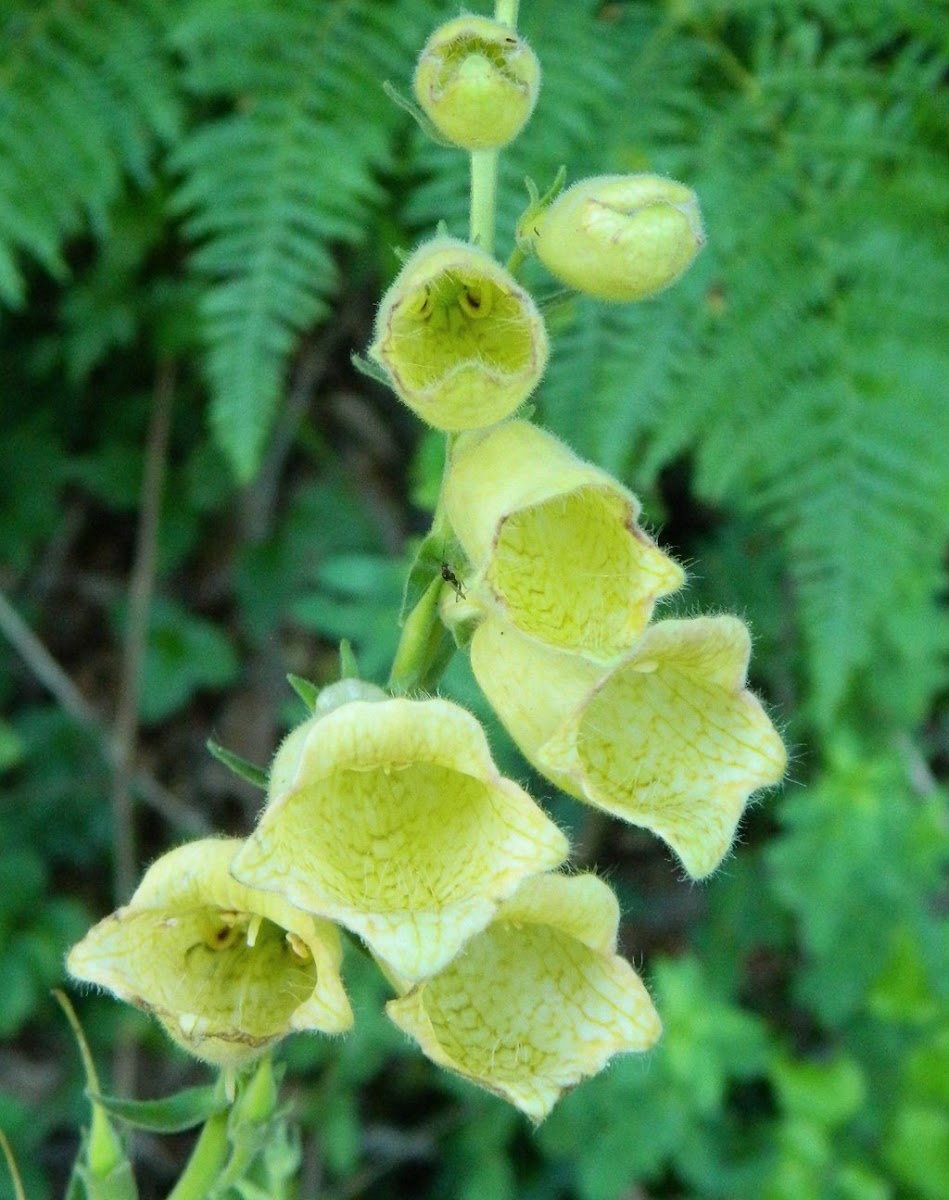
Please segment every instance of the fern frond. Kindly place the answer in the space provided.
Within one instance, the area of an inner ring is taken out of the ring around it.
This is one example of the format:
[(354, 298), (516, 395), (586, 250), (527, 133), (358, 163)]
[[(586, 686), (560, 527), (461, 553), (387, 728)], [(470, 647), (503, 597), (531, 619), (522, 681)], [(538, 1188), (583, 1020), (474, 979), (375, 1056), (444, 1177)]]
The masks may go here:
[(203, 307), (214, 424), (218, 439), (241, 478), (249, 478), (257, 464), (270, 427), (290, 354), (300, 333), (325, 317), (338, 284), (335, 246), (358, 246), (369, 233), (371, 212), (384, 196), (378, 176), (392, 167), (391, 137), (406, 118), (385, 96), (380, 85), (413, 60), (427, 3), (403, 5), (375, 0), (293, 0), (279, 4), (233, 0), (201, 0), (178, 26), (174, 40), (186, 59), (192, 90), (217, 99), (223, 96), (233, 111), (198, 128), (181, 146), (174, 163), (183, 176), (175, 204), (186, 215), (185, 232), (198, 243), (191, 264), (206, 286)]
[(28, 254), (57, 276), (66, 270), (60, 250), (65, 239), (90, 224), (100, 235), (107, 228), (109, 207), (119, 192), (125, 175), (144, 183), (157, 144), (173, 140), (180, 121), (174, 74), (165, 45), (162, 6), (152, 0), (136, 0), (132, 3), (102, 0), (94, 5), (18, 4), (0, 20), (0, 299), (12, 305), (21, 304), (25, 290), (18, 255)]

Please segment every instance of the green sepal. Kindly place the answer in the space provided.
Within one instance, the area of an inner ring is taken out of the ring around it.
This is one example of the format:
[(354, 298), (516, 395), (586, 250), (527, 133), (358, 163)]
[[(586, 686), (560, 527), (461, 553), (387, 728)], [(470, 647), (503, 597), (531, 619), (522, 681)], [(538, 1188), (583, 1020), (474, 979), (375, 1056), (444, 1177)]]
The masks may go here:
[(439, 624), (429, 644), (429, 652), (420, 672), (417, 685), (418, 689), (425, 693), (433, 693), (458, 647), (456, 639), (443, 624)]
[(213, 757), (240, 778), (263, 790), (267, 790), (268, 782), (268, 771), (252, 763), (222, 746), (213, 739), (208, 739), (205, 745)]
[(4, 1132), (0, 1128), (0, 1146), (11, 1178), (15, 1200), (26, 1200), (24, 1189), (16, 1160), (11, 1146)]
[(390, 390), (392, 386), (391, 380), (384, 369), (366, 357), (354, 351), (350, 356), (351, 363), (357, 372), (369, 378)]
[(411, 612), (416, 608), (429, 588), (433, 580), (440, 579), (448, 586), (453, 586), (443, 572), (445, 567), (457, 578), (465, 559), (459, 544), (452, 536), (433, 531), (428, 533), (419, 546), (409, 571), (404, 589), (399, 621), (402, 626)]
[(136, 1200), (137, 1189), (122, 1139), (111, 1123), (105, 1108), (92, 1097), (99, 1092), (98, 1077), (89, 1047), (77, 1015), (67, 995), (61, 989), (53, 989), (53, 995), (69, 1022), (80, 1052), (91, 1109), (91, 1121), (89, 1129), (84, 1134), (73, 1169), (73, 1176), (78, 1176), (87, 1196), (95, 1200)]
[(516, 223), (515, 230), (516, 243), (522, 254), (530, 253), (534, 234), (532, 227), (543, 212), (555, 200), (562, 190), (566, 180), (567, 170), (565, 165), (561, 165), (548, 190), (540, 197), (536, 184), (529, 176), (524, 180), (528, 195), (528, 204)]
[(291, 687), (311, 713), (315, 711), (319, 690), (317, 686), (304, 678), (291, 673), (286, 676), (287, 681)]
[(227, 1102), (222, 1089), (214, 1084), (186, 1089), (167, 1097), (156, 1100), (132, 1100), (89, 1093), (89, 1097), (92, 1102), (100, 1105), (112, 1116), (135, 1128), (157, 1133), (176, 1133), (192, 1129), (205, 1122), (210, 1116), (227, 1108)]
[(130, 1164), (127, 1159), (120, 1162), (104, 1176), (98, 1176), (86, 1165), (81, 1163), (77, 1165), (75, 1173), (86, 1200), (138, 1200), (138, 1189)]
[(351, 644), (348, 639), (342, 639), (339, 646), (340, 670), (340, 679), (352, 678), (357, 679), (361, 677), (357, 659)]
[[(85, 1200), (85, 1187), (81, 1176), (78, 1162), (73, 1165), (64, 1195), (63, 1200)], [(19, 1194), (17, 1194), (16, 1200), (26, 1200)]]
[(404, 95), (393, 85), (388, 81), (384, 81), (382, 87), (388, 98), (399, 107), (409, 114), (427, 136), (441, 147), (452, 149), (458, 149), (458, 145), (444, 138), (424, 112), (414, 102)]
[(286, 1121), (286, 1111), (278, 1107), (278, 1088), (285, 1068), (283, 1064), (275, 1066), (268, 1055), (261, 1059), (256, 1067), (242, 1077), (237, 1096), (228, 1117), (228, 1139), (231, 1149), (226, 1163), (216, 1181), (216, 1191), (222, 1193), (229, 1188), (238, 1186), (251, 1168), (255, 1166)]
[(438, 614), (439, 597), (445, 584), (439, 571), (431, 580), (415, 606), (404, 618), (402, 636), (387, 686), (393, 695), (403, 695), (433, 689), (455, 651), (455, 645)]

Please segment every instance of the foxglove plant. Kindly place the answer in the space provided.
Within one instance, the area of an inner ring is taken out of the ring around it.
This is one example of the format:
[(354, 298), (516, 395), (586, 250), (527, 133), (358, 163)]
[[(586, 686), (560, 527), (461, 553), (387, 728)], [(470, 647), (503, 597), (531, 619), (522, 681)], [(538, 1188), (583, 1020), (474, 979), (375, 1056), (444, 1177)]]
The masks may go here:
[[(686, 573), (639, 525), (640, 503), (624, 485), (516, 412), (541, 381), (549, 353), (541, 309), (515, 275), (525, 256), (533, 253), (559, 282), (614, 304), (638, 301), (671, 285), (687, 269), (705, 240), (697, 199), (686, 186), (654, 175), (596, 176), (541, 200), (534, 187), (507, 267), (493, 258), (497, 152), (526, 125), (537, 99), (541, 69), (516, 30), (517, 0), (498, 0), (495, 17), (461, 16), (436, 29), (422, 51), (413, 80), (422, 128), (471, 155), (471, 224), (467, 242), (439, 232), (412, 251), (380, 303), (368, 357), (404, 404), (446, 438), (446, 468), (432, 526), (411, 572), (401, 638), (386, 689), (348, 676), (314, 694), (310, 718), (288, 735), (270, 767), (264, 813), (247, 839), (211, 839), (175, 849), (150, 868), (129, 904), (96, 925), (68, 956), (69, 973), (155, 1014), (174, 1040), (225, 1072), (176, 1200), (203, 1195), (186, 1181), (229, 1177), (239, 1131), (279, 1121), (268, 1050), (292, 1030), (340, 1033), (353, 1022), (340, 974), (340, 929), (363, 944), (394, 988), (387, 1014), (429, 1057), (542, 1121), (563, 1091), (600, 1070), (613, 1054), (648, 1050), (660, 1035), (660, 1019), (638, 974), (616, 952), (619, 906), (607, 885), (594, 876), (562, 873), (570, 849), (563, 834), (519, 785), (499, 774), (476, 718), (433, 692), (451, 652), (465, 649), (488, 702), (536, 770), (571, 796), (663, 837), (695, 879), (709, 875), (728, 852), (750, 793), (782, 779), (786, 752), (765, 711), (745, 685), (751, 641), (743, 623), (730, 616), (655, 621), (656, 604), (682, 586)], [(220, 1127), (221, 1106), (231, 1101), (246, 1118)], [(449, 541), (460, 557), (447, 572), (440, 559)]]

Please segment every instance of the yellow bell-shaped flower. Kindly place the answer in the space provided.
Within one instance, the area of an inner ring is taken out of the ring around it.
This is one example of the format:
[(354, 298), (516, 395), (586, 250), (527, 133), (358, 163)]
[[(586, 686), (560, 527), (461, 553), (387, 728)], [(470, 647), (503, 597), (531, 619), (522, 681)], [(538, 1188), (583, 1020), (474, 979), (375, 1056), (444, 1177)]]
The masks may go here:
[(602, 661), (614, 659), (634, 643), (646, 626), (657, 599), (679, 588), (685, 577), (681, 567), (661, 551), (637, 523), (640, 507), (637, 498), (606, 472), (582, 460), (555, 437), (524, 421), (510, 421), (489, 431), (460, 437), (446, 480), (444, 495), (447, 517), (475, 573), (465, 581), (471, 599), (503, 617), (517, 629), (553, 647), (580, 652)]
[(528, 878), (499, 909), (491, 925), (467, 944), (463, 953), (437, 974), (386, 1006), (391, 1019), (418, 1042), (427, 1057), (507, 1099), (538, 1123), (546, 1116), (564, 1089), (599, 1071), (615, 1053), (647, 1050), (661, 1035), (660, 1020), (643, 984), (628, 962), (615, 954), (619, 907), (611, 890), (593, 875), (570, 877), (554, 874)]
[(542, 213), (530, 229), (518, 231), (522, 242), (530, 242), (540, 260), (559, 280), (580, 291), (605, 301), (630, 302), (651, 297), (677, 281), (694, 259), (706, 241), (696, 194), (682, 184), (658, 175), (640, 174), (595, 177), (582, 180), (566, 190)]
[(632, 649), (618, 662), (604, 669), (581, 657), (550, 649), (494, 617), (478, 626), (471, 644), (472, 668), (483, 691), (520, 749), (539, 771), (569, 793), (630, 822), (652, 830), (668, 843), (692, 877), (702, 878), (715, 869), (730, 848), (746, 802), (753, 790), (780, 782), (786, 767), (786, 749), (757, 698), (745, 686), (751, 644), (746, 627), (732, 616), (663, 621), (649, 627)]
[(510, 415), (524, 401), (542, 378), (549, 354), (544, 322), (530, 295), (491, 256), (471, 244), (442, 235), (423, 244), (408, 259), (383, 298), (376, 319), (374, 340), (368, 354), (384, 368), (399, 398), (423, 420), (438, 430), (452, 432), (492, 425)]
[(229, 865), (241, 843), (238, 839), (206, 839), (181, 846), (156, 861), (146, 873), (129, 903), (93, 927), (68, 955), (67, 968), (75, 978), (104, 987), (119, 998), (155, 1014), (172, 1039), (196, 1057), (229, 1068), (248, 1061), (292, 1031), (313, 1030), (336, 1034), (351, 1027), (353, 1018), (339, 975), (342, 954), (339, 933), (334, 926), (300, 911), (281, 898), (238, 884), (229, 873)]
[(509, 143), (528, 121), (537, 99), (541, 74), (539, 62), (527, 44), (507, 24), (467, 13), (438, 27), (428, 40), (418, 60), (413, 83), (416, 99), (439, 133), (459, 147), (469, 150), (497, 149)]
[(402, 977), (415, 981), (438, 970), (490, 921), (499, 902), (511, 894), (524, 876), (560, 865), (569, 850), (565, 837), (523, 790), (497, 773), (481, 726), (467, 711), (447, 701), (396, 699), (348, 702), (303, 724), (285, 740), (274, 762), (270, 797), (260, 823), (232, 864), (235, 876), (247, 885), (277, 892), (302, 909), (337, 921), (360, 936), (374, 953)]

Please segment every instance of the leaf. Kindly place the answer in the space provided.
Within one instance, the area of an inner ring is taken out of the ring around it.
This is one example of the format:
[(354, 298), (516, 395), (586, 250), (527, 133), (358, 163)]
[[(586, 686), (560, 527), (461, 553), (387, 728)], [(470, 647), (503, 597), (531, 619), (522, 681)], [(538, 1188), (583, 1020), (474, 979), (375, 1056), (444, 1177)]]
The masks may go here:
[[(109, 0), (89, 6), (60, 8), (14, 1), (4, 14), (4, 35), (0, 42), (0, 112), (0, 300), (12, 305), (21, 305), (26, 291), (17, 255), (25, 252), (58, 277), (67, 273), (61, 246), (66, 238), (88, 228), (102, 235), (108, 225), (108, 212), (128, 176), (142, 184), (149, 180), (155, 147), (177, 135), (180, 119), (172, 63), (165, 43), (161, 6), (148, 3), (125, 4)], [(43, 155), (36, 154), (38, 137), (42, 138)]]
[(256, 765), (227, 749), (212, 739), (208, 739), (205, 745), (213, 757), (238, 776), (254, 786), (266, 791), (269, 779), (268, 771)]
[(183, 178), (174, 202), (195, 245), (192, 267), (206, 287), (201, 305), (208, 349), (207, 370), (212, 392), (212, 422), (219, 443), (242, 482), (254, 476), (275, 415), (286, 368), (300, 334), (326, 319), (340, 282), (334, 247), (360, 245), (369, 233), (371, 209), (384, 197), (377, 176), (392, 168), (390, 134), (409, 119), (387, 100), (380, 85), (411, 59), (414, 29), (399, 8), (372, 0), (343, 0), (314, 7), (310, 0), (290, 0), (277, 6), (255, 0), (194, 7), (177, 25), (173, 36), (192, 89), (223, 109), (222, 115), (195, 127), (176, 150), (175, 164)]
[(203, 1123), (213, 1114), (224, 1111), (228, 1105), (222, 1089), (215, 1084), (185, 1089), (170, 1096), (155, 1100), (131, 1100), (112, 1096), (90, 1093), (90, 1100), (99, 1104), (112, 1116), (135, 1128), (157, 1133), (175, 1133), (194, 1128)]

